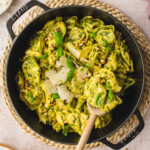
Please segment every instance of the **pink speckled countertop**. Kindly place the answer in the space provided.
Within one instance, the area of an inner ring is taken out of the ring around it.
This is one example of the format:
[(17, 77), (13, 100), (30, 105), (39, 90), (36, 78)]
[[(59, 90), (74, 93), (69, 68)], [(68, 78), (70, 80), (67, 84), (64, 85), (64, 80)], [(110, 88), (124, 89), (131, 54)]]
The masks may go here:
[[(2, 94), (0, 89), (0, 143), (7, 144), (13, 147), (17, 150), (57, 150), (47, 145), (42, 143), (34, 138), (28, 134), (23, 130), (21, 128), (16, 122), (11, 115), (3, 99)], [(148, 17), (148, 13), (150, 13), (150, 4), (150, 0), (103, 0), (103, 1), (112, 5), (119, 9), (132, 19), (142, 30), (145, 34), (150, 43), (150, 19), (149, 21), (150, 15)], [(145, 122), (145, 127), (143, 131), (141, 133), (136, 139), (126, 146), (129, 150), (149, 150), (150, 148), (150, 125), (149, 127), (150, 121), (150, 108), (144, 118)], [(0, 31), (0, 59), (2, 55), (3, 51), (7, 41), (8, 34), (6, 28), (6, 22), (11, 15), (21, 6), (28, 1), (26, 0), (14, 0), (14, 1), (11, 6), (6, 13), (1, 16), (0, 17), (0, 24), (1, 22)], [(110, 150), (110, 148), (104, 147), (100, 148), (95, 148), (92, 150), (100, 150), (98, 149), (106, 150)], [(46, 0), (41, 0), (39, 1), (43, 2)]]

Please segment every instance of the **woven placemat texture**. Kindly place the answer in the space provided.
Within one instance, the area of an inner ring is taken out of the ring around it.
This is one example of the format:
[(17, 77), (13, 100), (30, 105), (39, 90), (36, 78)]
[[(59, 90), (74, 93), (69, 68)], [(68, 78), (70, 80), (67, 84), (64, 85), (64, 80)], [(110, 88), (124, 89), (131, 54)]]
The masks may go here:
[[(115, 17), (119, 20), (130, 30), (137, 41), (140, 48), (142, 52), (145, 64), (145, 87), (143, 95), (143, 98), (139, 106), (140, 111), (143, 117), (145, 115), (148, 109), (150, 101), (150, 46), (145, 36), (139, 28), (127, 17), (121, 12), (115, 8), (103, 2), (102, 2), (95, 0), (51, 0), (46, 3), (46, 5), (52, 8), (69, 5), (84, 5), (94, 7), (102, 10), (107, 12)], [(10, 101), (6, 87), (5, 76), (5, 71), (7, 58), (12, 44), (11, 40), (9, 39), (6, 47), (4, 51), (3, 56), (0, 63), (1, 63), (2, 68), (0, 71), (0, 81), (3, 94), (6, 104), (8, 107), (11, 113), (19, 125), (28, 133), (29, 133), (36, 138), (41, 140), (43, 142), (55, 148), (64, 149), (74, 150), (75, 149), (75, 145), (69, 145), (57, 143), (44, 138), (33, 131), (21, 120), (15, 111)], [(135, 115), (133, 115), (127, 122), (127, 123), (116, 132), (112, 135), (107, 138), (107, 139), (113, 143), (117, 143), (129, 135), (130, 132), (134, 130), (138, 123), (138, 121)], [(15, 31), (15, 34), (18, 35), (23, 28), (34, 18), (43, 12), (42, 8), (36, 7), (35, 9), (31, 10), (28, 14), (28, 15), (17, 28)], [(94, 142), (96, 143), (91, 143), (86, 145), (86, 148), (93, 148), (98, 146), (102, 146), (102, 142)]]

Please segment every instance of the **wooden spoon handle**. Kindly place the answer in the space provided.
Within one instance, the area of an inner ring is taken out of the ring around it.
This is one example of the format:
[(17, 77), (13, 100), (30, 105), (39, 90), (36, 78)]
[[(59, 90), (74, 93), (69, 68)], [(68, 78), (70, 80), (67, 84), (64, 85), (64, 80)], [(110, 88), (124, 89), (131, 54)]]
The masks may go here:
[(92, 113), (91, 113), (90, 117), (84, 130), (78, 144), (76, 150), (83, 150), (89, 138), (91, 132), (93, 128), (93, 126), (97, 117), (97, 115)]

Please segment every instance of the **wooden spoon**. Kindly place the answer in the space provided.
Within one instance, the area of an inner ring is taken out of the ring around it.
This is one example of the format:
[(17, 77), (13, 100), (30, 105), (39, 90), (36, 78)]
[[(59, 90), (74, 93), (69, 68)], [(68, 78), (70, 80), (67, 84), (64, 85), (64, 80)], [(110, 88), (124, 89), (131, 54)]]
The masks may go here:
[(76, 150), (84, 150), (84, 148), (89, 138), (91, 132), (93, 128), (93, 126), (97, 117), (98, 116), (102, 116), (106, 114), (107, 113), (103, 111), (99, 108), (92, 106), (88, 103), (87, 104), (88, 108), (90, 112), (91, 113), (85, 128), (80, 139), (78, 144)]

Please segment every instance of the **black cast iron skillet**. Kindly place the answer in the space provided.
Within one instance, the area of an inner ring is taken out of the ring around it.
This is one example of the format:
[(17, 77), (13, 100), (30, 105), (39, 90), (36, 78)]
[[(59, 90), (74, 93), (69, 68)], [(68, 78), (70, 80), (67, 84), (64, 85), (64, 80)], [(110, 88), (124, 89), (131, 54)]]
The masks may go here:
[[(39, 121), (38, 117), (35, 112), (29, 110), (24, 103), (20, 100), (19, 95), (19, 91), (17, 90), (17, 86), (15, 82), (15, 76), (18, 70), (21, 69), (21, 62), (18, 60), (23, 57), (25, 53), (23, 52), (28, 48), (30, 40), (35, 33), (43, 27), (46, 22), (58, 16), (67, 17), (77, 15), (80, 19), (84, 16), (90, 15), (96, 18), (100, 18), (107, 24), (111, 24), (115, 25), (116, 29), (122, 33), (122, 36), (131, 51), (131, 55), (134, 62), (134, 67), (135, 71), (132, 76), (136, 79), (135, 85), (128, 89), (123, 97), (123, 104), (119, 105), (116, 109), (113, 110), (113, 116), (112, 121), (107, 127), (100, 129), (94, 129), (91, 134), (88, 143), (99, 141), (103, 142), (108, 146), (114, 149), (119, 149), (124, 146), (132, 140), (141, 132), (144, 127), (144, 122), (139, 111), (138, 106), (139, 102), (140, 102), (144, 85), (144, 67), (142, 58), (140, 50), (134, 38), (127, 28), (119, 21), (117, 19), (105, 12), (91, 7), (83, 6), (68, 6), (52, 9), (39, 2), (35, 0), (31, 0), (17, 11), (9, 20), (7, 23), (7, 27), (13, 42), (9, 56), (7, 62), (6, 75), (7, 89), (12, 103), (16, 111), (22, 120), (24, 122), (33, 130), (37, 133), (46, 138), (60, 143), (69, 144), (77, 144), (80, 136), (74, 133), (70, 133), (66, 137), (61, 133), (56, 133), (51, 127), (40, 122)], [(107, 141), (106, 137), (118, 130), (120, 127), (124, 125), (126, 121), (130, 118), (132, 114), (136, 115), (139, 121), (139, 124), (133, 133), (128, 137), (124, 141), (117, 144), (113, 144)], [(46, 11), (44, 13), (29, 23), (17, 37), (13, 33), (12, 26), (19, 17), (32, 7), (38, 5)]]

